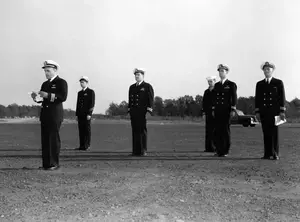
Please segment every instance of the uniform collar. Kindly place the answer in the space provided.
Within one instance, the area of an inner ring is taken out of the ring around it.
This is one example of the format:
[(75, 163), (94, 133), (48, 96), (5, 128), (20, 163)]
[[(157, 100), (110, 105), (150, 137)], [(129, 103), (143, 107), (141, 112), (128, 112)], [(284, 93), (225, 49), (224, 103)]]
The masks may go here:
[(140, 83), (136, 82), (136, 86), (142, 85), (141, 84), (145, 81), (142, 80)]
[(265, 81), (268, 83), (270, 83), (273, 77), (272, 76), (269, 78), (265, 78)]
[(81, 90), (84, 91), (89, 87), (86, 87)]
[(227, 80), (227, 78), (223, 79), (225, 80), (220, 80), (221, 84), (224, 84)]
[(56, 75), (50, 79), (50, 83), (51, 82), (59, 75)]

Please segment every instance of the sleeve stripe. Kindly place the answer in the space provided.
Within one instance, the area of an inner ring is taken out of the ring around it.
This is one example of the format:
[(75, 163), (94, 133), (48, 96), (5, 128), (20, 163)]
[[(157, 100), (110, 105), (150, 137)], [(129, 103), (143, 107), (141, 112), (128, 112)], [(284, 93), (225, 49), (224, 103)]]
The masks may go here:
[(54, 102), (55, 98), (55, 94), (53, 93), (51, 93), (51, 96), (50, 101), (53, 102)]

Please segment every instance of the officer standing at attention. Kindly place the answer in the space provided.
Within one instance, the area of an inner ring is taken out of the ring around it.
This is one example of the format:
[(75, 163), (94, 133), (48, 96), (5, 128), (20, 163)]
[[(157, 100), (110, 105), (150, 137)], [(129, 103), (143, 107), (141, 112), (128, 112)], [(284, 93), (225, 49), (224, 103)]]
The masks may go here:
[(215, 156), (224, 157), (228, 155), (231, 144), (230, 124), (230, 120), (234, 113), (236, 109), (237, 99), (237, 84), (227, 79), (227, 75), (229, 71), (229, 67), (225, 65), (221, 64), (217, 68), (221, 80), (215, 84), (215, 97), (213, 100), (213, 106), (212, 108), (213, 112), (213, 116), (215, 116), (216, 128), (216, 152)]
[(256, 83), (255, 102), (255, 110), (257, 118), (261, 120), (264, 142), (264, 155), (261, 159), (271, 159), (278, 160), (279, 158), (278, 128), (275, 124), (275, 116), (279, 116), (283, 121), (285, 118), (285, 91), (283, 82), (279, 79), (272, 77), (275, 66), (273, 63), (265, 62), (261, 67), (266, 78)]
[(154, 91), (151, 85), (144, 81), (144, 77), (145, 71), (141, 69), (135, 69), (134, 72), (136, 83), (132, 84), (129, 89), (129, 93), (128, 110), (131, 119), (132, 135), (132, 148), (133, 146), (132, 155), (135, 156), (147, 156), (147, 136), (146, 115), (147, 111), (152, 115), (153, 109)]
[(61, 146), (61, 142), (59, 133), (61, 125), (63, 121), (63, 105), (62, 103), (66, 101), (68, 93), (68, 86), (66, 81), (58, 76), (59, 65), (55, 62), (51, 60), (45, 60), (43, 67), (47, 80), (42, 84), (41, 89), (38, 93), (32, 92), (31, 96), (34, 101), (38, 102), (36, 99), (38, 94), (43, 98), (41, 110), (40, 114), (41, 130), (42, 152), (42, 167), (39, 169), (50, 170), (55, 170), (59, 168), (59, 155)]
[(205, 119), (205, 148), (204, 152), (215, 152), (215, 125), (214, 118), (212, 115), (212, 106), (213, 100), (215, 95), (213, 94), (215, 93), (214, 86), (216, 82), (216, 76), (206, 77), (209, 87), (204, 92), (202, 102), (202, 107), (201, 114)]
[(78, 123), (79, 135), (79, 140), (80, 144), (79, 148), (76, 148), (76, 150), (86, 150), (90, 149), (91, 139), (91, 119), (94, 108), (95, 102), (95, 95), (94, 90), (93, 90), (88, 87), (89, 79), (87, 76), (82, 76), (79, 81), (81, 86), (82, 90), (78, 92), (76, 110), (76, 114)]

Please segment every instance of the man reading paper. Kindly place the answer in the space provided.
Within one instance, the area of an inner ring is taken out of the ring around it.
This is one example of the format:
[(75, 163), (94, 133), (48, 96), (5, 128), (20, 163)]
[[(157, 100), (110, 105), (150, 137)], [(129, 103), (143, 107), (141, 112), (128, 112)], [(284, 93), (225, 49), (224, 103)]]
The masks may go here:
[(255, 110), (257, 118), (261, 120), (264, 142), (264, 155), (261, 159), (271, 159), (278, 160), (279, 158), (278, 128), (277, 124), (275, 124), (275, 117), (280, 116), (281, 120), (285, 120), (285, 93), (284, 86), (283, 82), (279, 79), (272, 77), (275, 66), (273, 63), (265, 62), (261, 67), (266, 78), (256, 83), (255, 102)]
[[(51, 60), (44, 61), (43, 67), (47, 80), (42, 84), (41, 89), (38, 93), (40, 97), (43, 98), (40, 115), (41, 129), (42, 151), (42, 165), (41, 169), (48, 170), (55, 170), (59, 168), (59, 156), (61, 144), (59, 132), (63, 118), (63, 107), (62, 103), (67, 99), (68, 90), (68, 86), (66, 81), (58, 76), (58, 71), (59, 65), (55, 62)], [(35, 102), (40, 102), (37, 99), (37, 92), (32, 92), (31, 96)]]

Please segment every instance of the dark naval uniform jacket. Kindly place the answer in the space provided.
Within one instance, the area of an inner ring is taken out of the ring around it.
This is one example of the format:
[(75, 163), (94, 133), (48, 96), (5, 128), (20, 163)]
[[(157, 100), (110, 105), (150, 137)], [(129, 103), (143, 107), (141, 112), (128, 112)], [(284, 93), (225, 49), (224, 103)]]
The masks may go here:
[(213, 106), (212, 108), (214, 112), (215, 117), (216, 131), (216, 151), (217, 155), (221, 156), (228, 155), (231, 144), (230, 121), (231, 117), (230, 116), (230, 112), (236, 109), (237, 101), (237, 84), (227, 79), (222, 85), (221, 81), (216, 83), (214, 86), (215, 93), (215, 97), (213, 101)]
[(59, 133), (61, 125), (63, 121), (64, 116), (63, 105), (62, 103), (67, 100), (68, 91), (68, 87), (67, 82), (63, 79), (57, 76), (51, 81), (49, 80), (44, 82), (41, 87), (41, 91), (48, 92), (48, 98), (43, 98), (40, 115), (41, 127), (42, 156), (44, 169), (50, 169), (53, 167), (55, 168), (59, 166), (59, 155), (61, 146), (61, 142)]
[(210, 90), (209, 88), (205, 90), (203, 95), (202, 104), (201, 115), (205, 115), (208, 116), (212, 114), (213, 100), (215, 97), (215, 91), (214, 89)]
[(202, 103), (201, 115), (206, 115), (205, 122), (205, 151), (208, 152), (214, 152), (215, 150), (215, 121), (213, 116), (212, 115), (212, 110), (213, 102), (215, 95), (215, 91), (214, 89), (210, 90), (209, 88), (204, 91), (204, 93)]
[(264, 154), (263, 159), (270, 159), (272, 156), (274, 159), (278, 159), (279, 151), (278, 128), (275, 124), (275, 117), (286, 110), (285, 105), (285, 93), (284, 86), (282, 81), (273, 77), (272, 78), (269, 84), (266, 79), (260, 81), (256, 83), (255, 102), (255, 112), (260, 114), (264, 140)]
[(152, 114), (153, 110), (154, 91), (150, 84), (143, 81), (138, 86), (137, 83), (131, 85), (129, 89), (128, 107), (128, 111), (130, 115), (132, 130), (132, 155), (146, 155), (147, 149), (147, 136), (146, 115), (147, 111)]
[(224, 84), (221, 83), (221, 81), (216, 83), (214, 87), (215, 93), (215, 98), (214, 100), (212, 109), (216, 112), (221, 112), (227, 115), (228, 114), (229, 116), (230, 111), (231, 111), (236, 109), (237, 101), (237, 85), (233, 82), (228, 79), (224, 81)]
[(95, 100), (95, 95), (94, 90), (91, 89), (87, 87), (84, 91), (82, 90), (81, 90), (78, 92), (76, 110), (76, 116), (79, 117), (85, 117), (89, 115), (92, 116), (93, 110), (94, 110)]
[(62, 122), (63, 120), (63, 105), (62, 103), (66, 101), (68, 93), (68, 86), (66, 81), (58, 76), (50, 82), (50, 80), (44, 82), (41, 87), (41, 91), (44, 91), (48, 93), (48, 98), (44, 98), (42, 103), (40, 115), (40, 121), (45, 123), (58, 122)]
[(137, 83), (131, 85), (129, 89), (129, 95), (128, 110), (131, 114), (131, 111), (138, 110), (142, 113), (146, 114), (147, 111), (151, 113), (152, 113), (153, 109), (154, 92), (152, 86), (144, 81), (139, 85), (137, 87)]
[(273, 77), (272, 78), (269, 84), (266, 79), (259, 81), (256, 86), (255, 101), (255, 112), (258, 113), (263, 114), (261, 115), (267, 114), (271, 116), (279, 115), (280, 113), (285, 111), (285, 93), (284, 86), (282, 81)]

